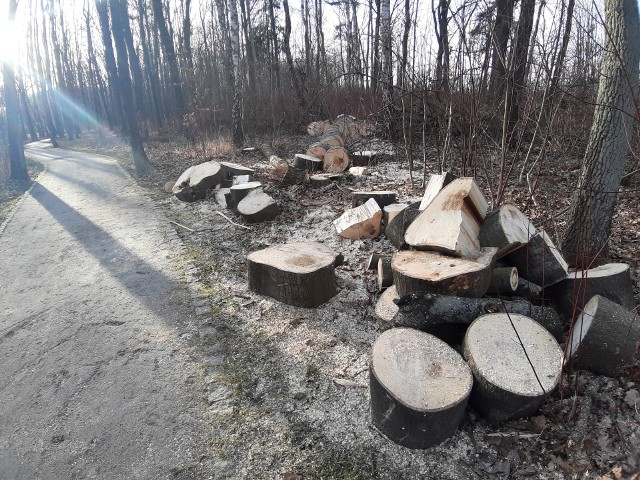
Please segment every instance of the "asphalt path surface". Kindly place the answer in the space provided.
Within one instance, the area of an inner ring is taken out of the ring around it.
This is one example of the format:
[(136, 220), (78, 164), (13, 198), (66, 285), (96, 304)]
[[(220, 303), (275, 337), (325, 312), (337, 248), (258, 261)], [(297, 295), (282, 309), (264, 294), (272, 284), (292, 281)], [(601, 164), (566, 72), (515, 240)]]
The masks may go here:
[(179, 261), (168, 237), (170, 226), (163, 214), (145, 197), (111, 158), (50, 148), (38, 143), (27, 148), (29, 156), (44, 162), (48, 169), (30, 192), (0, 235), (0, 479), (114, 479), (207, 478), (202, 462), (207, 453), (207, 435), (201, 375), (195, 350), (187, 338), (196, 323), (191, 297), (179, 274)]

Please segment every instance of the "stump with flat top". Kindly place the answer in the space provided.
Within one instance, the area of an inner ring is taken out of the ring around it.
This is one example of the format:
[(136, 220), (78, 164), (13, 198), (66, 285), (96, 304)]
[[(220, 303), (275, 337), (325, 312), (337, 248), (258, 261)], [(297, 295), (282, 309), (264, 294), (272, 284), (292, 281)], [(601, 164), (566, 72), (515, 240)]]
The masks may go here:
[(432, 174), (430, 177), (418, 209), (421, 211), (426, 209), (431, 202), (442, 189), (458, 177), (449, 172), (445, 172), (444, 174)]
[(380, 234), (382, 217), (382, 211), (376, 202), (372, 198), (364, 204), (358, 207), (345, 211), (343, 215), (333, 222), (338, 233), (342, 238), (352, 239), (375, 238)]
[(595, 295), (587, 303), (575, 322), (570, 337), (568, 341), (569, 345), (567, 361), (577, 368), (584, 369), (596, 374), (614, 377), (622, 375), (625, 369), (632, 363), (634, 355), (638, 353), (638, 347), (640, 340), (640, 317), (635, 313), (600, 295)]
[(229, 188), (229, 193), (227, 197), (227, 208), (236, 209), (240, 202), (251, 192), (261, 187), (262, 185), (260, 182), (256, 181), (255, 182), (251, 182), (235, 185)]
[(294, 243), (277, 245), (251, 253), (247, 256), (249, 287), (254, 292), (272, 297), (283, 303), (296, 306), (310, 308), (316, 307), (330, 300), (336, 292), (335, 266), (338, 255), (332, 250), (324, 245), (314, 242), (307, 243)]
[(295, 154), (294, 159), (294, 166), (300, 170), (304, 170), (310, 173), (316, 171), (323, 169), (323, 161), (316, 157), (310, 155), (302, 154)]
[(497, 259), (499, 259), (511, 252), (520, 248), (529, 242), (532, 237), (538, 233), (532, 223), (521, 211), (511, 204), (504, 204), (487, 215), (481, 227), (479, 234), (479, 240), (482, 247), (498, 247)]
[(457, 352), (440, 340), (426, 333), (411, 329), (399, 328), (389, 330), (380, 335), (373, 344), (370, 365), (371, 416), (374, 426), (392, 441), (408, 448), (425, 449), (440, 443), (453, 435), (462, 421), (473, 381), (469, 368)]
[(467, 330), (463, 345), (464, 355), (471, 369), (475, 380), (471, 403), (491, 424), (511, 419), (530, 416), (538, 410), (546, 398), (556, 387), (560, 379), (563, 360), (563, 353), (558, 343), (549, 332), (532, 319), (520, 314), (495, 313), (481, 316), (472, 323)]
[(544, 288), (559, 282), (567, 277), (568, 271), (568, 266), (557, 247), (553, 243), (550, 237), (541, 229), (536, 235), (532, 236), (527, 244), (504, 257), (505, 262), (518, 268), (519, 276), (528, 280)]
[(405, 204), (392, 203), (383, 207), (383, 222), (386, 228), (392, 220), (404, 210), (409, 205)]
[(214, 161), (211, 161), (190, 167), (180, 176), (173, 187), (172, 191), (177, 198), (186, 202), (193, 202), (205, 198), (208, 190), (212, 189), (218, 184), (222, 183), (223, 179), (220, 163)]
[(279, 213), (279, 209), (275, 200), (270, 196), (259, 189), (256, 189), (247, 194), (237, 205), (237, 212), (249, 223), (257, 223), (274, 219)]
[(486, 248), (481, 251), (479, 256), (474, 259), (450, 257), (438, 252), (400, 251), (393, 255), (392, 265), (394, 276), (394, 282), (400, 296), (416, 292), (434, 293), (472, 297), (482, 297), (486, 292), (491, 282), (493, 258), (496, 252), (496, 248)]
[(417, 250), (432, 250), (441, 251), (455, 256), (470, 257), (476, 256), (481, 248), (478, 239), (480, 226), (486, 215), (488, 207), (487, 202), (473, 178), (467, 177), (454, 180), (441, 190), (422, 212), (417, 217), (406, 230), (405, 237), (406, 243)]
[(378, 157), (378, 152), (374, 151), (357, 151), (352, 153), (351, 158), (353, 165), (357, 167), (366, 167), (372, 164), (374, 160)]

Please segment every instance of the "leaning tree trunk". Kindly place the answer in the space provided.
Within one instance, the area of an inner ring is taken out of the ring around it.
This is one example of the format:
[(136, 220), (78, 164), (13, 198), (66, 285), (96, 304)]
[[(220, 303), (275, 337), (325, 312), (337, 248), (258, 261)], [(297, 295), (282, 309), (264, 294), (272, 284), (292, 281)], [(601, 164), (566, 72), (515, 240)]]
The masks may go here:
[(636, 0), (605, 0), (605, 19), (607, 35), (593, 122), (577, 188), (572, 204), (570, 219), (562, 243), (563, 254), (569, 263), (578, 266), (587, 266), (595, 257), (599, 256), (607, 243), (617, 199), (617, 195), (629, 151), (629, 135), (633, 128), (633, 117), (639, 113), (637, 102), (634, 111), (633, 90), (638, 80), (638, 65), (640, 61), (640, 24)]

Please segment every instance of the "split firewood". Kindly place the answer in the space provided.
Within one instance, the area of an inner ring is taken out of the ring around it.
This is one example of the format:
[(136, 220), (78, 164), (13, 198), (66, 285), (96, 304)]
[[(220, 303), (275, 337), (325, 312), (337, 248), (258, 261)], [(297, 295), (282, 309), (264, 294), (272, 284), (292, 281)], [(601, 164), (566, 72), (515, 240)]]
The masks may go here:
[(345, 171), (349, 164), (349, 155), (343, 146), (332, 146), (327, 149), (323, 157), (323, 168), (326, 172), (333, 173), (341, 173)]
[(316, 142), (311, 144), (306, 153), (306, 155), (312, 156), (317, 158), (324, 161), (324, 157), (329, 147), (327, 145), (319, 143), (320, 142)]
[(372, 253), (369, 258), (368, 262), (367, 263), (367, 270), (377, 270), (378, 266), (378, 261), (382, 258), (391, 258), (391, 255)]
[(221, 171), (221, 166), (218, 162), (210, 161), (190, 167), (178, 178), (172, 190), (175, 196), (179, 199), (186, 202), (193, 202), (197, 200), (204, 199), (208, 190), (221, 183), (223, 179)]
[(443, 174), (432, 174), (429, 179), (421, 202), (419, 208), (420, 211), (425, 210), (427, 207), (442, 189), (458, 177), (450, 172), (446, 172)]
[(566, 278), (568, 273), (568, 266), (560, 252), (555, 246), (550, 238), (543, 230), (530, 238), (529, 242), (523, 247), (516, 250), (503, 258), (505, 262), (518, 268), (519, 276), (528, 280), (544, 288), (554, 284)]
[(548, 331), (535, 321), (523, 315), (515, 314), (498, 313), (481, 316), (472, 323), (467, 330), (463, 344), (464, 354), (475, 379), (471, 403), (491, 423), (529, 416), (535, 413), (544, 402), (545, 398), (555, 389), (561, 377), (563, 353), (558, 343)]
[(397, 303), (399, 310), (393, 322), (383, 327), (390, 328), (396, 326), (404, 326), (418, 329), (437, 336), (442, 339), (453, 344), (457, 344), (461, 342), (468, 325), (481, 315), (504, 312), (525, 315), (533, 319), (550, 332), (558, 341), (562, 340), (564, 332), (564, 323), (554, 309), (549, 306), (537, 306), (525, 299), (499, 300), (492, 298), (474, 298), (424, 293), (416, 293), (402, 296)]
[(334, 221), (334, 225), (339, 235), (344, 238), (351, 239), (374, 238), (380, 235), (382, 216), (382, 211), (374, 199), (370, 199), (364, 204), (358, 207), (345, 211), (341, 217)]
[(232, 186), (248, 183), (253, 181), (253, 177), (250, 175), (241, 175), (237, 176), (234, 176), (232, 180)]
[(438, 250), (455, 256), (472, 257), (477, 255), (480, 249), (478, 238), (480, 226), (485, 217), (488, 205), (482, 193), (473, 179), (468, 177), (454, 180), (443, 189), (429, 204), (411, 224), (407, 229), (405, 236), (406, 243), (419, 250)]
[(375, 311), (375, 315), (381, 325), (391, 325), (398, 313), (399, 309), (394, 301), (399, 300), (396, 288), (392, 285), (384, 291), (380, 296), (376, 304)]
[(244, 183), (237, 185), (232, 186), (229, 190), (228, 189), (229, 193), (226, 199), (227, 208), (233, 209), (237, 209), (239, 204), (250, 192), (259, 188), (262, 186), (261, 182), (256, 181), (254, 182)]
[(314, 308), (330, 300), (336, 292), (335, 266), (337, 254), (329, 248), (319, 243), (311, 242), (309, 243), (293, 243), (273, 246), (262, 250), (250, 253), (247, 258), (248, 269), (249, 289), (257, 293), (269, 296), (281, 302), (299, 307)]
[(294, 159), (294, 165), (297, 169), (304, 170), (310, 173), (314, 171), (322, 170), (323, 166), (323, 161), (316, 157), (310, 155), (300, 154), (295, 154)]
[(573, 318), (578, 315), (586, 303), (595, 295), (600, 295), (631, 310), (636, 307), (629, 265), (622, 263), (611, 263), (587, 270), (570, 271), (566, 278), (545, 290), (545, 294), (554, 299), (560, 312), (569, 317)]
[(367, 167), (359, 166), (354, 166), (356, 167), (351, 167), (348, 171), (351, 175), (356, 176), (362, 176), (367, 175), (368, 171)]
[(377, 338), (373, 345), (370, 366), (370, 389), (372, 422), (376, 428), (393, 441), (405, 447), (423, 449), (436, 445), (453, 435), (462, 421), (473, 382), (469, 368), (456, 351), (440, 340), (423, 332), (411, 329), (399, 328), (386, 331)]
[(408, 245), (405, 240), (405, 234), (407, 229), (421, 212), (418, 210), (419, 202), (416, 202), (408, 206), (386, 224), (385, 229), (385, 235), (398, 250), (406, 249)]
[(326, 130), (330, 127), (331, 123), (328, 119), (323, 121), (317, 121), (310, 123), (307, 127), (307, 133), (311, 136), (317, 137), (325, 133)]
[(395, 253), (392, 260), (392, 266), (394, 273), (394, 283), (398, 291), (399, 295), (403, 296), (410, 293), (421, 292), (470, 297), (482, 297), (486, 292), (491, 282), (493, 260), (496, 252), (496, 248), (484, 248), (476, 259), (452, 257), (447, 256), (438, 252), (403, 251)]
[(393, 284), (393, 271), (391, 265), (391, 261), (392, 261), (390, 257), (383, 257), (379, 259), (377, 269), (377, 275), (378, 291), (380, 292), (389, 287)]
[(503, 268), (494, 268), (491, 283), (487, 292), (488, 295), (513, 295), (518, 287), (518, 283), (519, 277), (517, 267), (505, 267)]
[(232, 186), (232, 182), (234, 177), (244, 175), (252, 175), (256, 172), (252, 169), (238, 164), (227, 162), (219, 162), (221, 166), (221, 170), (223, 178), (223, 186), (228, 187)]
[(624, 371), (632, 362), (640, 341), (640, 319), (637, 314), (600, 295), (595, 295), (587, 303), (573, 325), (572, 332), (568, 341), (569, 347), (567, 357), (567, 362), (578, 368), (586, 370), (596, 374), (614, 377), (622, 375)]
[(376, 159), (378, 152), (374, 151), (357, 151), (352, 153), (351, 157), (352, 163), (355, 167), (367, 167), (371, 165)]
[(480, 230), (479, 237), (480, 245), (484, 247), (492, 246), (498, 248), (497, 258), (499, 259), (511, 252), (520, 248), (528, 242), (537, 232), (531, 221), (518, 209), (514, 206), (509, 204), (504, 204), (499, 207), (488, 214), (483, 223)]
[(237, 212), (249, 223), (257, 223), (274, 219), (279, 213), (278, 205), (272, 197), (265, 193), (260, 189), (256, 189), (247, 194), (237, 205)]
[(352, 195), (352, 207), (354, 208), (359, 206), (363, 204), (369, 200), (369, 199), (373, 199), (378, 205), (382, 209), (386, 206), (392, 204), (396, 202), (396, 192), (390, 191), (355, 191)]
[(385, 226), (389, 225), (390, 221), (392, 220), (405, 209), (409, 205), (405, 204), (392, 203), (383, 207), (383, 222)]

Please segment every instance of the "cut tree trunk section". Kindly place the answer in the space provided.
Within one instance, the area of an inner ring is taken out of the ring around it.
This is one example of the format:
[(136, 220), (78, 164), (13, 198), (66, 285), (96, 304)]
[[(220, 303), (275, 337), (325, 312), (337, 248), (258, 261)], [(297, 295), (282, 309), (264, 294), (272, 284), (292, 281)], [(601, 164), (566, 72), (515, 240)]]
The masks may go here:
[(373, 343), (370, 367), (371, 419), (376, 428), (393, 441), (407, 448), (424, 449), (436, 445), (454, 434), (462, 420), (473, 382), (469, 368), (457, 352), (440, 340), (423, 332), (411, 329), (399, 328), (386, 331)]
[(400, 300), (396, 288), (392, 285), (381, 294), (376, 304), (375, 311), (375, 315), (378, 320), (380, 325), (384, 327), (385, 326), (391, 325), (398, 313), (399, 309), (394, 300)]
[(172, 190), (176, 197), (182, 201), (189, 202), (193, 202), (205, 198), (208, 190), (212, 189), (223, 180), (220, 163), (211, 161), (190, 167), (178, 178)]
[(310, 155), (300, 154), (295, 154), (294, 159), (294, 167), (298, 169), (306, 171), (310, 173), (315, 171), (322, 170), (323, 166), (323, 161), (316, 157)]
[(372, 199), (376, 202), (381, 209), (396, 202), (396, 192), (390, 191), (355, 191), (352, 195), (352, 207), (354, 208), (359, 206)]
[(524, 278), (544, 288), (554, 284), (566, 278), (568, 273), (568, 266), (560, 252), (555, 246), (550, 238), (544, 231), (540, 231), (530, 239), (526, 245), (504, 257), (504, 262), (517, 267), (520, 277)]
[(345, 171), (349, 164), (349, 155), (343, 146), (332, 146), (327, 149), (323, 157), (323, 169), (329, 173), (341, 173)]
[(513, 296), (518, 287), (518, 283), (519, 277), (517, 267), (507, 267), (505, 268), (495, 268), (493, 271), (493, 275), (491, 283), (487, 292), (488, 295), (509, 295)]
[(530, 416), (538, 410), (546, 398), (556, 387), (560, 379), (563, 359), (563, 353), (558, 343), (551, 334), (536, 322), (526, 316), (517, 314), (497, 313), (479, 317), (468, 328), (463, 344), (464, 354), (473, 374), (475, 381), (471, 402), (490, 424), (512, 419)]
[(261, 182), (253, 182), (245, 183), (233, 186), (229, 189), (229, 193), (226, 199), (227, 208), (233, 209), (237, 209), (240, 202), (251, 192), (261, 187), (262, 186)]
[(431, 202), (443, 188), (457, 178), (456, 176), (449, 172), (444, 173), (446, 174), (435, 174), (431, 175), (428, 182), (422, 199), (418, 209), (421, 211), (426, 209)]
[(374, 199), (370, 199), (361, 206), (345, 211), (341, 217), (334, 221), (334, 225), (339, 235), (344, 238), (351, 239), (374, 238), (380, 235), (382, 216), (382, 211)]
[(383, 222), (385, 226), (389, 225), (390, 221), (394, 219), (398, 215), (409, 205), (405, 204), (392, 203), (383, 207)]
[(336, 252), (319, 243), (312, 242), (308, 243), (293, 243), (273, 246), (262, 250), (250, 253), (247, 258), (249, 286), (250, 290), (260, 294), (269, 296), (283, 303), (300, 307), (313, 308), (323, 304), (332, 298), (336, 292), (335, 267), (337, 256)]
[(233, 178), (237, 176), (248, 175), (252, 175), (256, 172), (252, 169), (238, 164), (227, 162), (220, 162), (223, 179), (223, 186), (228, 187), (232, 186)]
[(518, 209), (514, 206), (509, 204), (504, 204), (497, 209), (489, 213), (482, 224), (479, 235), (479, 239), (481, 247), (497, 247), (498, 251), (497, 258), (499, 259), (528, 243), (531, 238), (538, 233), (529, 219)]
[(237, 205), (237, 212), (249, 223), (257, 223), (272, 220), (279, 214), (279, 209), (277, 204), (273, 198), (265, 193), (261, 189), (256, 189), (247, 194)]

